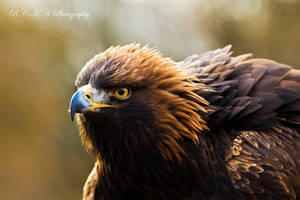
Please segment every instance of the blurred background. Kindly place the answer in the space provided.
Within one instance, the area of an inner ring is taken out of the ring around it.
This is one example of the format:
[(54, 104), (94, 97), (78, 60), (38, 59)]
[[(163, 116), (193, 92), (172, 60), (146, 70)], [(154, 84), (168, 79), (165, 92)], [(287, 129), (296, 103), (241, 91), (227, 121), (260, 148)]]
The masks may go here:
[(194, 53), (200, 53), (229, 44), (233, 45), (234, 55), (251, 52), (257, 57), (270, 58), (300, 68), (300, 1), (294, 0), (166, 0), (119, 0), (63, 1), (55, 0), (46, 2), (41, 0), (1, 0), (0, 5), (0, 127), (0, 200), (28, 200), (39, 199), (50, 200), (81, 199), (82, 187), (93, 165), (94, 157), (86, 152), (81, 144), (76, 127), (71, 121), (67, 111), (70, 98), (74, 90), (74, 83), (77, 73), (88, 60), (112, 45), (121, 45), (136, 42), (158, 48), (163, 54), (178, 61)]

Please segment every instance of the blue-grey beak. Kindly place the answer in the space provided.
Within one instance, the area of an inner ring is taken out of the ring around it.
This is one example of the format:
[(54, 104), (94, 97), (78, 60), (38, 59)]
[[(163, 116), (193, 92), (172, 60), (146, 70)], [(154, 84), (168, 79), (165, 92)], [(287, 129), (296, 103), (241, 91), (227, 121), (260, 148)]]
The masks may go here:
[(89, 110), (89, 109), (92, 105), (86, 98), (84, 92), (80, 90), (77, 90), (73, 95), (71, 99), (70, 104), (69, 110), (72, 122), (74, 119), (75, 112), (76, 113), (81, 113), (85, 111)]
[(105, 107), (109, 107), (116, 108), (116, 106), (107, 104), (107, 103), (111, 102), (110, 101), (107, 95), (104, 91), (99, 91), (93, 88), (89, 85), (85, 85), (77, 90), (73, 95), (70, 102), (70, 106), (69, 110), (72, 121), (74, 120), (75, 113), (79, 113), (97, 111), (102, 108)]

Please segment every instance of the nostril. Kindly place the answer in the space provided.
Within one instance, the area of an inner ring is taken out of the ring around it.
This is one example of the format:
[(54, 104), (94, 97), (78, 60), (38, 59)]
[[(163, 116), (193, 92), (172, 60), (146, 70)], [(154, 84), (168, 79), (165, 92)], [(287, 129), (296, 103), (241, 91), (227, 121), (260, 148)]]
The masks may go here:
[(87, 94), (84, 96), (88, 99), (91, 99), (91, 96), (88, 94)]

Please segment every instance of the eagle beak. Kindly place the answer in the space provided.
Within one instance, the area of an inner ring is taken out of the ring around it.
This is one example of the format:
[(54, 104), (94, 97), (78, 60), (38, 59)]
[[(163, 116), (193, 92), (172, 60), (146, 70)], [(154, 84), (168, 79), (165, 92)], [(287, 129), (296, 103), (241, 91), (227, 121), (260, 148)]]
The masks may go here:
[[(77, 90), (73, 95), (70, 102), (70, 103), (69, 111), (72, 122), (74, 119), (75, 113), (81, 113), (95, 111), (100, 108), (107, 107), (111, 107), (115, 108), (115, 106), (104, 103), (109, 101), (109, 99), (106, 94), (99, 94), (99, 92), (94, 89), (90, 88), (92, 87), (88, 85), (86, 85)], [(97, 99), (98, 102), (95, 102), (94, 99)]]

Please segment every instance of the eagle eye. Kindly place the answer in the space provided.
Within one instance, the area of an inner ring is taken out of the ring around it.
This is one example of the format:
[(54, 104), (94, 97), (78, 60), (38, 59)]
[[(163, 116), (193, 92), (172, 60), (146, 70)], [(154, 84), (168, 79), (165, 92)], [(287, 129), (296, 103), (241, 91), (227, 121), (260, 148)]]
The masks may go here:
[(125, 88), (126, 87), (122, 88), (118, 88), (113, 91), (113, 95), (118, 99), (123, 100), (125, 100), (129, 98), (131, 94), (131, 90), (129, 88)]

